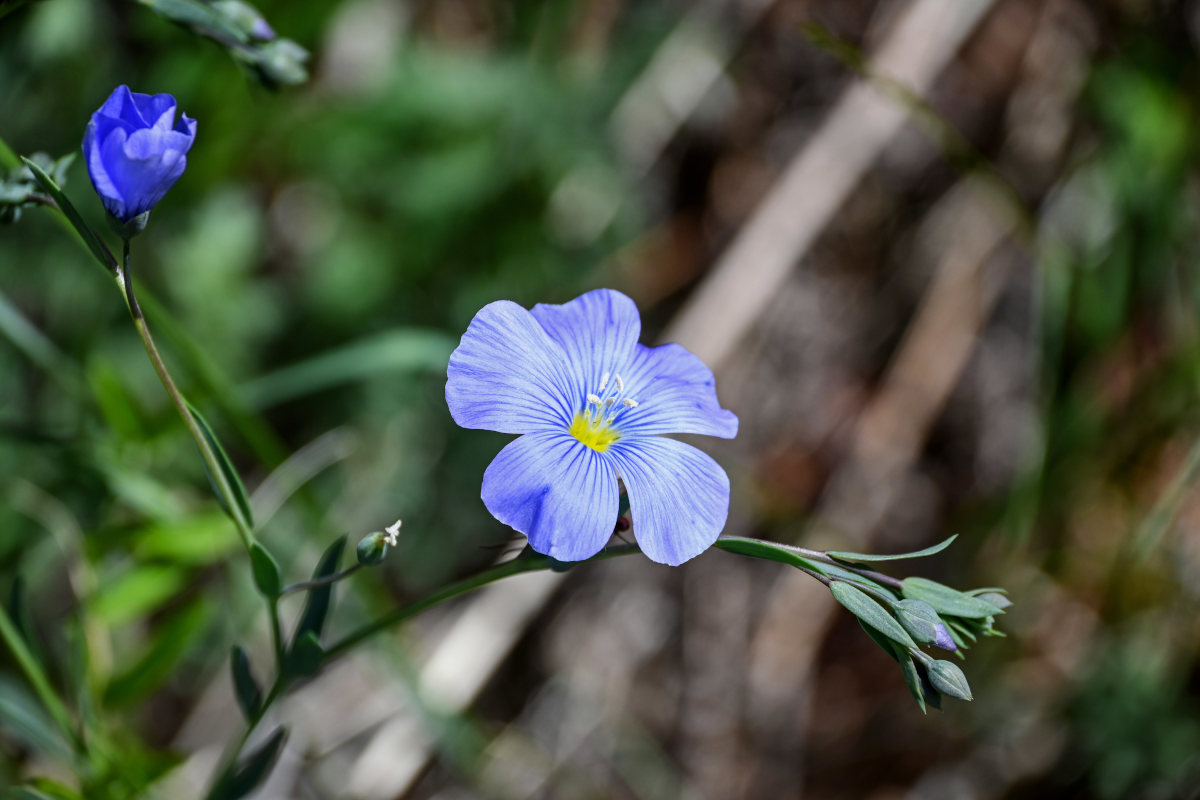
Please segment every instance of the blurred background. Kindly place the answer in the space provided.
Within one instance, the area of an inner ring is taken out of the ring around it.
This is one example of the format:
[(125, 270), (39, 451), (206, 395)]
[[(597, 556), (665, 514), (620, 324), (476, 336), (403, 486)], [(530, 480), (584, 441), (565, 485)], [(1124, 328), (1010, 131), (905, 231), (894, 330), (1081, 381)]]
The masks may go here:
[[(77, 152), (86, 121), (116, 85), (174, 94), (200, 127), (186, 174), (158, 207), (134, 254), (150, 324), (186, 393), (207, 415), (246, 479), (264, 539), (293, 581), (305, 577), (326, 544), (404, 519), (400, 543), (382, 567), (340, 584), (332, 628), (341, 631), (491, 563), (515, 543), (478, 500), (482, 472), (507, 437), (455, 428), (443, 403), (444, 363), (476, 309), (494, 299), (560, 303), (599, 285), (628, 292), (644, 312), (644, 341), (681, 341), (715, 368), (721, 401), (742, 419), (737, 440), (698, 442), (730, 472), (734, 494), (727, 532), (820, 547), (898, 552), (961, 534), (948, 552), (898, 567), (960, 587), (1007, 586), (1016, 604), (964, 665), (977, 699), (921, 715), (896, 669), (820, 585), (794, 570), (713, 551), (675, 570), (635, 557), (510, 580), (430, 614), (339, 662), (281, 706), (292, 738), (261, 798), (1194, 798), (1200, 796), (1200, 231), (1198, 167), (1200, 3), (1163, 0), (261, 0), (273, 28), (312, 51), (309, 81), (271, 93), (252, 80), (221, 47), (130, 1), (44, 0), (0, 17), (0, 135), (15, 154)], [(114, 734), (113, 772), (171, 798), (197, 797), (224, 744), (242, 730), (227, 672), (230, 643), (246, 641), (256, 663), (269, 663), (270, 641), (240, 543), (207, 488), (201, 462), (152, 371), (110, 280), (44, 211), (29, 208), (0, 238), (0, 590), (22, 577), (36, 644), (58, 690)], [(71, 783), (58, 737), (7, 653), (0, 655), (0, 788), (37, 774)], [(98, 230), (103, 212), (77, 159), (63, 188)], [(136, 796), (115, 778), (104, 797)]]

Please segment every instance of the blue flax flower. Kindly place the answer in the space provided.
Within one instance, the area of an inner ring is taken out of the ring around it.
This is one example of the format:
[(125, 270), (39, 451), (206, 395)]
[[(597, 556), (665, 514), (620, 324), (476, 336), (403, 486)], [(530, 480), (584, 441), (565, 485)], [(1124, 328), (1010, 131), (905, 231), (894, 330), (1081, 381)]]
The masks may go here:
[(484, 472), (482, 499), (496, 519), (527, 535), (534, 550), (562, 561), (581, 561), (601, 551), (612, 534), (618, 513), (620, 477), (628, 492), (634, 532), (640, 548), (654, 561), (675, 566), (701, 553), (714, 542), (726, 522), (729, 502), (729, 480), (719, 465), (700, 450), (658, 434), (691, 433), (733, 438), (739, 425), (736, 416), (718, 405), (712, 372), (694, 355), (674, 344), (651, 348), (639, 344), (640, 320), (635, 304), (620, 292), (597, 289), (562, 305), (536, 305), (531, 312), (508, 300), (491, 303), (477, 313), (449, 361), (446, 399), (453, 418), (460, 426), (521, 435), (505, 447)]
[(108, 213), (124, 224), (151, 210), (182, 175), (186, 167), (186, 155), (195, 140), (197, 122), (181, 113), (176, 121), (177, 101), (169, 94), (151, 95), (131, 92), (127, 86), (120, 86), (93, 115), (87, 127), (82, 145), (90, 178)]

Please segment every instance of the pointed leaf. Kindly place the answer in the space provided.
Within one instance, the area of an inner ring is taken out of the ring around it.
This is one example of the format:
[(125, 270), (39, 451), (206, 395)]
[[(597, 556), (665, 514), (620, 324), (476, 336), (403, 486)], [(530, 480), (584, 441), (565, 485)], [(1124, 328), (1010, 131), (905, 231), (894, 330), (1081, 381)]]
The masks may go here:
[(308, 631), (295, 642), (290, 650), (284, 663), (284, 667), (289, 676), (300, 678), (312, 676), (319, 670), (324, 658), (324, 649), (313, 631)]
[(844, 551), (828, 551), (826, 555), (843, 561), (860, 562), (867, 562), (899, 560), (929, 556), (940, 552), (950, 546), (957, 537), (957, 534), (951, 536), (939, 543), (921, 550), (898, 554), (885, 555), (863, 554)]
[(876, 601), (859, 589), (844, 581), (839, 580), (831, 583), (829, 588), (835, 599), (862, 621), (892, 640), (908, 648), (916, 648), (916, 644), (900, 624)]
[(234, 645), (231, 654), (231, 668), (233, 683), (238, 704), (247, 720), (254, 720), (257, 716), (261, 707), (262, 699), (262, 691), (253, 675), (249, 658), (245, 650), (239, 645)]
[(269, 774), (282, 750), (287, 737), (286, 730), (281, 727), (276, 729), (260, 747), (233, 767), (232, 772), (222, 779), (208, 796), (209, 800), (238, 800), (254, 791)]
[(1004, 613), (1003, 610), (986, 601), (924, 578), (909, 577), (903, 581), (902, 592), (905, 598), (922, 600), (930, 605), (941, 614), (969, 618), (982, 618)]
[(222, 508), (237, 522), (244, 526), (247, 530), (253, 530), (254, 525), (251, 507), (244, 485), (238, 473), (206, 420), (189, 401), (188, 409), (201, 431), (209, 447), (216, 457), (221, 472), (233, 495), (234, 508), (229, 508), (220, 492), (216, 490), (217, 483), (211, 475), (209, 477)]
[[(331, 602), (333, 583), (328, 583), (309, 590), (304, 609), (293, 637), (293, 643), (297, 642), (308, 633), (313, 633), (319, 641)], [(314, 571), (312, 577), (315, 580), (327, 578), (337, 572), (342, 552), (346, 543), (346, 536), (342, 536), (333, 542), (326, 550)]]
[(897, 654), (898, 650), (890, 640), (870, 626), (866, 624), (860, 619), (858, 619), (859, 625), (878, 646), (894, 660), (898, 661), (900, 660)]
[(280, 594), (281, 586), (281, 579), (279, 566), (271, 554), (260, 543), (256, 542), (251, 545), (250, 556), (254, 580), (257, 587), (264, 596), (272, 598), (276, 597)]
[(920, 676), (912, 657), (908, 652), (895, 647), (897, 651), (897, 659), (901, 666), (904, 680), (911, 694), (918, 704), (923, 713), (927, 713), (926, 706), (926, 701)]
[(94, 230), (89, 227), (55, 181), (36, 163), (22, 156), (22, 162), (28, 167), (44, 190), (49, 194), (96, 259), (106, 269), (114, 273), (118, 268), (117, 261)]

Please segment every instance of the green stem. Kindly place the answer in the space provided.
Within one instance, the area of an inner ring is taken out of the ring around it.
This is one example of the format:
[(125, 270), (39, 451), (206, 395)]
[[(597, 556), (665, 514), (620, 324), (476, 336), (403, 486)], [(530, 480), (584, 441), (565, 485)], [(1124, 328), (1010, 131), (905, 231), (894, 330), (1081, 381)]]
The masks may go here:
[[(153, 340), (135, 295), (130, 263), (130, 240), (124, 240), (123, 263), (116, 278), (124, 296), (132, 318), (145, 349), (159, 378), (200, 451), (217, 490), (225, 504), (226, 508), (235, 508), (235, 496), (221, 468), (220, 463), (195, 419), (188, 409), (187, 402), (173, 380)], [(235, 515), (231, 515), (244, 545), (248, 551), (255, 540), (253, 531)]]
[(12, 654), (42, 703), (78, 752), (86, 752), (86, 746), (73, 725), (69, 712), (55, 692), (46, 675), (29, 649), (13, 621), (1, 604), (0, 607), (0, 637), (4, 640)]
[(343, 579), (353, 574), (364, 566), (360, 563), (356, 563), (346, 569), (336, 573), (324, 577), (296, 583), (283, 587), (280, 592), (280, 596), (316, 588), (334, 583)]

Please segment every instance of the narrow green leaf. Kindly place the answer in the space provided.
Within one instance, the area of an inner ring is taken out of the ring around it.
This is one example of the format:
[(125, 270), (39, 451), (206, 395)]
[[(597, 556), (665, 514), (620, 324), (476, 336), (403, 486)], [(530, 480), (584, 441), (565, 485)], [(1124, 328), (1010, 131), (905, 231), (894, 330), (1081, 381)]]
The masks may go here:
[(903, 678), (911, 694), (918, 704), (923, 713), (927, 713), (925, 696), (920, 675), (912, 657), (908, 652), (897, 648), (893, 647), (897, 652), (896, 656), (901, 666)]
[(254, 719), (259, 712), (262, 701), (262, 691), (253, 675), (249, 658), (244, 649), (239, 645), (234, 645), (231, 654), (231, 670), (236, 699), (247, 721)]
[[(254, 524), (250, 503), (243, 483), (227, 454), (207, 422), (197, 409), (189, 401), (188, 408), (210, 448), (216, 456), (219, 468), (234, 495), (233, 499), (235, 508), (229, 509), (218, 491), (216, 493), (223, 509), (237, 522), (241, 524), (248, 530), (253, 530)], [(215, 490), (216, 483), (210, 474), (210, 478)]]
[(872, 627), (890, 639), (908, 648), (916, 648), (916, 644), (907, 632), (880, 604), (864, 592), (847, 582), (838, 580), (831, 583), (829, 588), (835, 599), (863, 622)]
[(941, 614), (969, 618), (982, 618), (1004, 613), (1003, 610), (986, 601), (924, 578), (912, 577), (903, 580), (902, 593), (906, 598), (922, 600), (930, 605)]
[[(330, 605), (334, 583), (328, 583), (308, 591), (305, 606), (293, 636), (293, 645), (308, 633), (313, 633), (319, 642)], [(311, 577), (315, 580), (326, 578), (337, 572), (340, 560), (346, 541), (346, 536), (342, 536), (333, 542), (324, 553)]]
[(885, 555), (869, 554), (863, 554), (844, 551), (828, 551), (826, 555), (841, 560), (855, 562), (869, 562), (899, 560), (923, 557), (933, 555), (942, 551), (951, 545), (957, 539), (957, 534), (949, 537), (938, 544), (916, 551), (898, 554)]
[(181, 660), (202, 641), (204, 632), (214, 615), (212, 606), (206, 600), (196, 600), (157, 626), (147, 648), (105, 688), (104, 706), (127, 706), (144, 698), (160, 687), (167, 678), (176, 672)]
[(250, 556), (254, 580), (257, 587), (264, 596), (272, 598), (279, 596), (282, 585), (281, 576), (279, 567), (273, 556), (259, 543), (255, 542), (251, 545)]
[(301, 678), (312, 676), (319, 670), (324, 658), (324, 649), (313, 631), (308, 631), (297, 639), (288, 653), (284, 663), (284, 669), (290, 677)]
[(1013, 602), (1005, 595), (998, 592), (990, 591), (981, 593), (973, 593), (973, 595), (986, 602), (990, 603), (996, 607), (1003, 610), (1012, 606)]
[(937, 710), (942, 710), (942, 694), (933, 685), (929, 679), (927, 671), (922, 663), (916, 662), (915, 666), (920, 682), (921, 690), (927, 704)]
[(52, 198), (98, 262), (107, 270), (114, 273), (118, 268), (117, 261), (94, 230), (89, 227), (55, 181), (36, 163), (22, 156), (22, 161), (30, 170), (40, 185)]
[(208, 800), (238, 800), (254, 791), (269, 774), (282, 750), (287, 737), (286, 730), (281, 727), (275, 730), (263, 745), (237, 764), (214, 788), (208, 796)]

